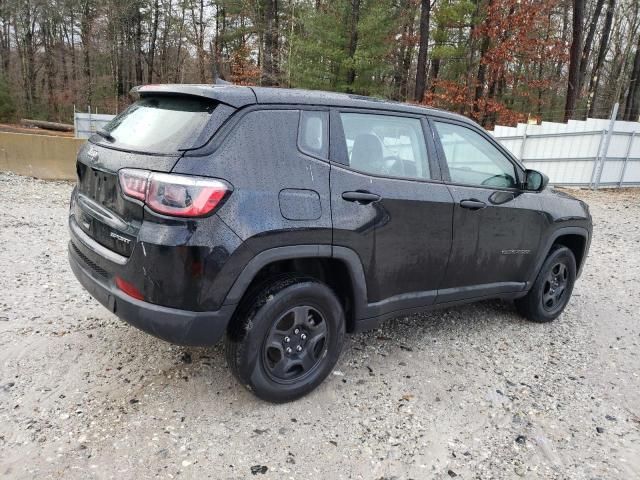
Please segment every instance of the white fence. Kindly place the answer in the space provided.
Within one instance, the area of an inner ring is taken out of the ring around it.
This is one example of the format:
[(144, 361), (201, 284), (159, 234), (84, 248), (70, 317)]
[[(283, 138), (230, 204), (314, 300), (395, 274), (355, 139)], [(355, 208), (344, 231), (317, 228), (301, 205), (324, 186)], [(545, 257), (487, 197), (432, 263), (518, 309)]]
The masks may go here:
[(114, 115), (91, 113), (90, 110), (87, 112), (82, 112), (74, 111), (74, 122), (75, 138), (88, 138), (95, 133), (96, 130), (101, 128), (114, 118)]
[(570, 121), (566, 124), (562, 123), (544, 122), (540, 125), (519, 124), (515, 127), (496, 126), (492, 133), (507, 149), (524, 162), (527, 167), (541, 171), (548, 175), (551, 183), (558, 185), (568, 185), (598, 187), (640, 186), (640, 123), (597, 119), (588, 119), (584, 121)]

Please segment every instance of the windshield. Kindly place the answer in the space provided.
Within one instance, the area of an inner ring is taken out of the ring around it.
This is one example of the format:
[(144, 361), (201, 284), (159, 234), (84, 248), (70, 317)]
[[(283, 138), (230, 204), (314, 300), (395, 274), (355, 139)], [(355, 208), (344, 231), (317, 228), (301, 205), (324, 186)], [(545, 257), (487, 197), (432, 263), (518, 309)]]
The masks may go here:
[(217, 104), (211, 100), (194, 97), (182, 96), (156, 96), (142, 98), (117, 116), (102, 129), (112, 137), (105, 140), (116, 146), (122, 148), (150, 153), (174, 153), (180, 150), (192, 148), (206, 126)]

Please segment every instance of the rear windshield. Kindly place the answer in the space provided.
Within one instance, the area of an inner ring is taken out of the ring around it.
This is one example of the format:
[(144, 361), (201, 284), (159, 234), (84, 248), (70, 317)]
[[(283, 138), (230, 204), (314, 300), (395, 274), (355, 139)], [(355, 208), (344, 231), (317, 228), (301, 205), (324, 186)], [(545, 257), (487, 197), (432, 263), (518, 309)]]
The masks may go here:
[(214, 101), (197, 97), (179, 96), (156, 96), (141, 98), (103, 127), (103, 131), (107, 132), (113, 137), (107, 140), (103, 138), (96, 138), (120, 148), (150, 153), (175, 153), (181, 150), (192, 148), (201, 135), (211, 117), (216, 105)]

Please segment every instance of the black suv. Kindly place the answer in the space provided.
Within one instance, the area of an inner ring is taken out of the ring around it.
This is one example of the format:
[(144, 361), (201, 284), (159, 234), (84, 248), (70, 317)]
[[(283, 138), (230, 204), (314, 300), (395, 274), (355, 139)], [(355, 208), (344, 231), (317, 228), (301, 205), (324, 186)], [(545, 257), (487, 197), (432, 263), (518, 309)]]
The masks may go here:
[(278, 402), (298, 398), (319, 385), (338, 360), (346, 333), (368, 330), (386, 319), (419, 311), (490, 298), (514, 299), (518, 310), (527, 318), (541, 323), (555, 319), (565, 308), (588, 251), (592, 228), (587, 204), (547, 187), (547, 177), (524, 166), (482, 129), (464, 117), (442, 111), (345, 94), (266, 88), (195, 85), (154, 85), (137, 88), (138, 100), (99, 132), (80, 150), (77, 161), (77, 185), (71, 197), (69, 257), (72, 269), (83, 286), (108, 309), (127, 322), (164, 340), (183, 345), (212, 345), (225, 337), (227, 361), (236, 377), (262, 399)]

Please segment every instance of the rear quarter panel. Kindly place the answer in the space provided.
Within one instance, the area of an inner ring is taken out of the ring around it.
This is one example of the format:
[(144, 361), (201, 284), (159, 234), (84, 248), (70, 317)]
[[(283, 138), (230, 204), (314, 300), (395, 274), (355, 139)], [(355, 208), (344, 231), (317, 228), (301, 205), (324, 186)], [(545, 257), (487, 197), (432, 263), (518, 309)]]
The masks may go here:
[(329, 184), (329, 163), (304, 154), (297, 148), (297, 137), (299, 117), (299, 110), (268, 108), (236, 113), (241, 116), (233, 128), (215, 151), (205, 156), (197, 156), (197, 151), (184, 156), (172, 170), (177, 173), (206, 176), (224, 179), (233, 185), (233, 192), (217, 214), (246, 244), (255, 254), (270, 248), (286, 245), (313, 244), (332, 244)]

